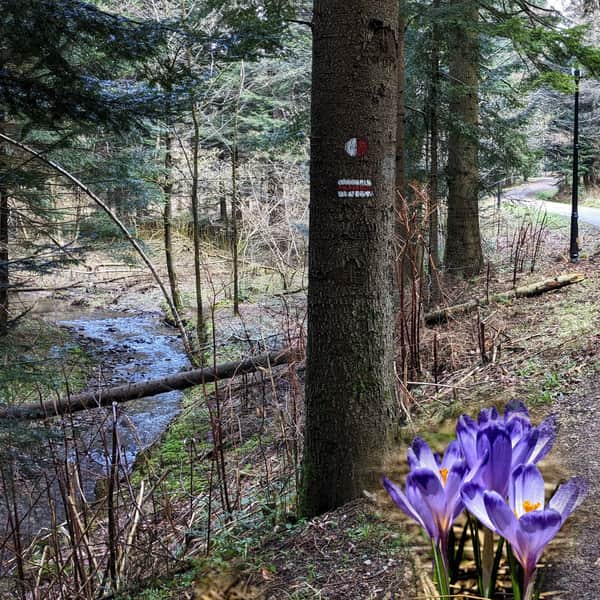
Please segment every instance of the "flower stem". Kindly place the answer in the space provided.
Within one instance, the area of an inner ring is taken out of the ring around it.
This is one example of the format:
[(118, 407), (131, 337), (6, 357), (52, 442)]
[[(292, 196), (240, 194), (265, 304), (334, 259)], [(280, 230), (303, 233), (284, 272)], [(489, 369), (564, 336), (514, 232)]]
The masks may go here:
[(435, 578), (441, 598), (448, 599), (450, 598), (450, 591), (447, 568), (446, 567), (446, 562), (441, 551), (439, 546), (434, 542), (432, 540), (432, 549), (434, 561)]
[(525, 579), (524, 584), (525, 594), (523, 600), (532, 600), (533, 598), (535, 586), (535, 571), (530, 574), (525, 574)]
[(475, 563), (476, 563), (478, 593), (483, 597), (484, 595), (484, 590), (482, 580), (482, 575), (481, 550), (480, 546), (477, 519), (467, 513), (467, 517), (471, 533)]
[(486, 598), (492, 598), (494, 589), (490, 590), (492, 580), (492, 575), (494, 560), (494, 536), (492, 531), (485, 527), (484, 532), (482, 560), (482, 578), (483, 588), (486, 593)]
[(514, 600), (522, 600), (522, 594), (519, 573), (519, 567), (517, 562), (513, 554), (511, 546), (507, 543), (506, 545), (507, 557), (509, 564), (509, 569), (511, 578), (513, 595)]

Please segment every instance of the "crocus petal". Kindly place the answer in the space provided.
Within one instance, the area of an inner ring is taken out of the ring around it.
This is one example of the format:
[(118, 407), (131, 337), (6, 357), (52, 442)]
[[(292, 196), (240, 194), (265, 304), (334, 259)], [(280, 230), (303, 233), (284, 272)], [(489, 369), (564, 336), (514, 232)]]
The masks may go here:
[(496, 531), (494, 526), (489, 517), (483, 501), (483, 495), (484, 491), (483, 487), (476, 483), (470, 482), (462, 486), (461, 493), (461, 497), (465, 506), (469, 512), (479, 520), (484, 526), (493, 531)]
[(525, 464), (531, 462), (530, 459), (531, 455), (537, 444), (540, 433), (537, 428), (533, 428), (523, 434), (514, 447), (512, 453), (512, 465), (513, 469), (520, 464)]
[(525, 437), (532, 428), (529, 418), (526, 418), (516, 413), (506, 423), (506, 430), (510, 437), (513, 448), (518, 444), (523, 437)]
[(382, 482), (386, 490), (395, 504), (408, 516), (417, 522), (421, 527), (427, 528), (421, 516), (413, 507), (409, 500), (398, 486), (385, 477), (383, 477)]
[[(431, 471), (436, 472), (439, 468), (438, 464), (431, 449), (425, 440), (417, 436), (413, 441), (412, 450), (418, 462), (414, 467), (415, 468), (421, 467), (430, 469)], [(411, 464), (411, 470), (413, 467)]]
[(532, 574), (541, 555), (545, 547), (556, 534), (560, 528), (562, 522), (560, 514), (551, 508), (546, 510), (534, 511), (522, 516), (519, 520), (519, 524), (516, 542), (512, 545), (516, 550), (515, 554), (519, 559), (519, 561), (528, 574)]
[(579, 506), (586, 496), (589, 490), (589, 485), (587, 481), (581, 478), (573, 478), (560, 486), (548, 503), (548, 508), (556, 510), (561, 516), (561, 525), (565, 521), (568, 516)]
[(491, 407), (489, 408), (485, 408), (480, 411), (478, 418), (478, 424), (480, 427), (485, 426), (498, 421), (499, 419), (499, 413), (495, 407)]
[(477, 424), (470, 416), (462, 415), (458, 420), (456, 430), (458, 440), (468, 465), (471, 469), (477, 463), (478, 457), (476, 447), (476, 441), (478, 430)]
[(466, 461), (462, 460), (455, 463), (449, 471), (444, 490), (445, 494), (446, 504), (445, 513), (451, 516), (450, 522), (452, 523), (462, 511), (464, 507), (462, 501), (460, 492), (467, 469)]
[(410, 474), (407, 480), (407, 489), (408, 487), (410, 478), (411, 484), (416, 485), (420, 492), (422, 497), (429, 507), (434, 518), (439, 524), (443, 521), (443, 517), (445, 512), (446, 498), (444, 487), (437, 474), (428, 469), (423, 468), (416, 470)]
[(538, 435), (535, 446), (532, 449), (527, 461), (531, 463), (537, 463), (549, 453), (552, 448), (556, 438), (558, 428), (555, 414), (544, 420), (536, 429), (538, 431)]
[(519, 527), (519, 523), (516, 517), (504, 499), (496, 491), (483, 491), (483, 503), (488, 516), (494, 527), (494, 530), (507, 540), (512, 545), (517, 544), (517, 531)]
[(407, 453), (407, 459), (410, 471), (414, 470), (420, 466), (418, 457), (416, 455), (412, 448), (409, 447)]
[[(438, 544), (440, 537), (440, 533), (430, 506), (428, 502), (424, 499), (420, 489), (414, 478), (415, 471), (409, 474), (406, 485), (406, 495), (415, 512), (419, 515), (421, 521), (429, 536)], [(437, 480), (432, 472), (430, 473), (433, 478)]]
[[(532, 510), (544, 509), (544, 480), (539, 470), (536, 466), (531, 464), (518, 466), (511, 476), (511, 480), (509, 488), (509, 504), (518, 518)], [(526, 507), (526, 503), (529, 503), (529, 508)]]
[(477, 438), (477, 451), (480, 456), (487, 450), (489, 451), (489, 461), (480, 471), (480, 476), (481, 482), (486, 489), (496, 491), (502, 496), (506, 496), (512, 463), (512, 446), (510, 438), (503, 427), (493, 424), (479, 431)]
[(441, 468), (445, 468), (450, 470), (455, 463), (462, 460), (463, 457), (460, 445), (458, 441), (454, 439), (448, 446), (445, 452), (440, 465)]
[(462, 460), (455, 463), (449, 470), (445, 486), (445, 494), (448, 499), (450, 499), (460, 495), (460, 490), (467, 468), (466, 461)]

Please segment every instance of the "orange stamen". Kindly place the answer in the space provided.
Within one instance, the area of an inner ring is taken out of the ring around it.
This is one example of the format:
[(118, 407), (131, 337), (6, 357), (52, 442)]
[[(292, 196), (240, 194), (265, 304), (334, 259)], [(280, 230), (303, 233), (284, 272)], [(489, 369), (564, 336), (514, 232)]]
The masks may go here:
[(523, 508), (525, 512), (526, 513), (527, 513), (531, 512), (540, 508), (541, 504), (540, 502), (534, 503), (529, 502), (531, 501), (525, 500), (523, 503)]
[(443, 468), (439, 470), (439, 472), (441, 476), (443, 484), (445, 485), (447, 480), (448, 474), (449, 472), (447, 468)]

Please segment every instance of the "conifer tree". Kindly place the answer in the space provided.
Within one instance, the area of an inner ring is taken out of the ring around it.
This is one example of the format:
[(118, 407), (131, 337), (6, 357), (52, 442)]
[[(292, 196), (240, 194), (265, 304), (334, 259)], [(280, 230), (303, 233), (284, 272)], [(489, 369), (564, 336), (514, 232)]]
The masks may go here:
[(398, 416), (392, 376), (393, 371), (390, 273), (396, 157), (398, 0), (316, 0), (314, 7), (310, 224), (305, 446), (300, 510), (307, 516), (317, 515), (359, 496), (364, 488), (377, 483), (382, 459), (391, 441)]

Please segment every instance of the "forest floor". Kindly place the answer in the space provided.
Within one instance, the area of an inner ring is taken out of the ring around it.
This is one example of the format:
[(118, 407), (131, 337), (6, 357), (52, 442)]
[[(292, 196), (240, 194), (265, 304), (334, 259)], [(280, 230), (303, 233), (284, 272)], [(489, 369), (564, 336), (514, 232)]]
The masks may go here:
[[(175, 566), (145, 570), (154, 577), (118, 598), (136, 600), (245, 598), (359, 600), (432, 598), (427, 540), (389, 501), (382, 490), (307, 523), (294, 518), (293, 492), (297, 474), (302, 410), (302, 372), (301, 368), (282, 368), (210, 389), (186, 393), (183, 414), (138, 467), (131, 481), (134, 487), (145, 481), (148, 488), (164, 490), (162, 520), (156, 531), (164, 536)], [(404, 398), (406, 414), (403, 442), (389, 462), (388, 475), (400, 483), (406, 472), (406, 449), (415, 435), (422, 435), (440, 450), (452, 439), (456, 417), (493, 404), (501, 408), (510, 398), (523, 399), (536, 422), (555, 412), (561, 425), (557, 447), (540, 467), (547, 479), (557, 482), (571, 475), (585, 475), (593, 485), (590, 496), (545, 555), (545, 598), (600, 598), (600, 520), (594, 500), (600, 479), (600, 301), (600, 231), (581, 224), (581, 262), (575, 266), (568, 262), (568, 220), (529, 210), (520, 202), (506, 202), (500, 215), (491, 204), (483, 206), (482, 220), (488, 269), (480, 279), (468, 282), (446, 279), (443, 283), (445, 303), (452, 304), (566, 273), (582, 272), (585, 281), (535, 297), (481, 307), (476, 314), (457, 316), (451, 323), (421, 329), (420, 371), (413, 373)], [(226, 251), (213, 250), (208, 301), (212, 308), (217, 363), (244, 355), (252, 347), (298, 343), (301, 354), (306, 303), (300, 274), (291, 289), (299, 293), (283, 294), (272, 269), (248, 263), (244, 276), (241, 318), (232, 315)], [(162, 303), (146, 273), (121, 256), (97, 250), (86, 262), (86, 267), (63, 272), (61, 282), (54, 279), (41, 283), (57, 287), (82, 281), (80, 287), (45, 293), (37, 297), (40, 314), (59, 304), (79, 310), (128, 312), (155, 311)], [(213, 482), (215, 463), (210, 414), (220, 396), (226, 443), (227, 480), (234, 510), (225, 515), (222, 485)], [(193, 298), (188, 244), (182, 237), (178, 247), (184, 297)], [(214, 508), (195, 500), (212, 489)], [(455, 598), (474, 598), (468, 580)], [(526, 232), (527, 243), (519, 243), (519, 232)]]

